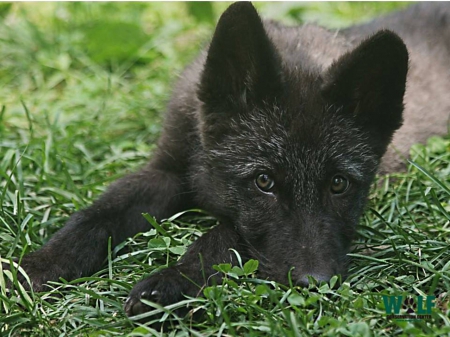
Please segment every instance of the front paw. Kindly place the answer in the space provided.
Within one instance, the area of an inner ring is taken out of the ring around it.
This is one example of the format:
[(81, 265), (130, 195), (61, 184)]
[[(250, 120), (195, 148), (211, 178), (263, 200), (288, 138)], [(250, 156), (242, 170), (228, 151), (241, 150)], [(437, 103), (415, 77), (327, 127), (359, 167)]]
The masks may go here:
[(152, 309), (152, 308), (141, 301), (143, 299), (165, 306), (181, 301), (185, 297), (182, 295), (196, 296), (199, 291), (199, 286), (195, 284), (187, 278), (175, 267), (171, 267), (164, 270), (141, 281), (135, 285), (125, 303), (124, 308), (125, 311), (128, 316), (135, 316), (146, 312)]
[(2, 268), (5, 272), (7, 270), (12, 272), (12, 275), (16, 275), (13, 280), (8, 277), (6, 284), (10, 290), (16, 282), (22, 285), (23, 288), (28, 291), (32, 289), (35, 292), (39, 292), (51, 290), (53, 288), (49, 286), (48, 287), (47, 282), (52, 281), (57, 281), (59, 277), (63, 277), (67, 275), (58, 265), (54, 259), (34, 253), (26, 256), (19, 262), (16, 258), (13, 259), (14, 265), (7, 263), (2, 263)]
[[(24, 270), (22, 265), (19, 266), (18, 259), (13, 257), (10, 261), (5, 260), (2, 261), (2, 267), (3, 277), (5, 281), (6, 289), (9, 291), (15, 287), (19, 284), (28, 292), (32, 287), (30, 286), (31, 282), (30, 278), (25, 270)], [(33, 289), (33, 290), (38, 291), (40, 289)], [(43, 285), (39, 285), (40, 288)], [(4, 263), (3, 261), (8, 261)]]

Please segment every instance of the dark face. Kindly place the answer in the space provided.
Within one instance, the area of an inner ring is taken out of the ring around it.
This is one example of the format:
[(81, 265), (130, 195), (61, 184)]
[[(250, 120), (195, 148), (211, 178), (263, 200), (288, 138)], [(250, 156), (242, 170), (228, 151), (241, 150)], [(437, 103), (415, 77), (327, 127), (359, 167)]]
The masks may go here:
[(382, 31), (363, 42), (352, 51), (345, 54), (324, 71), (299, 55), (297, 64), (293, 54), (288, 64), (282, 60), (266, 33), (263, 24), (250, 3), (235, 3), (220, 18), (208, 52), (197, 96), (203, 104), (201, 113), (202, 169), (198, 174), (200, 190), (207, 208), (224, 222), (234, 226), (241, 236), (242, 252), (260, 261), (260, 273), (278, 281), (287, 282), (290, 269), (293, 282), (306, 285), (308, 274), (320, 280), (328, 280), (332, 275), (345, 273), (347, 253), (379, 162), (395, 130), (401, 125), (408, 58), (406, 47), (394, 33)]
[(290, 269), (293, 283), (306, 284), (308, 274), (319, 280), (328, 280), (333, 274), (345, 274), (348, 250), (365, 203), (368, 191), (379, 159), (364, 142), (364, 135), (351, 121), (345, 119), (327, 106), (317, 104), (302, 104), (310, 110), (291, 109), (285, 110), (279, 107), (268, 107), (251, 111), (232, 120), (226, 135), (207, 152), (206, 165), (210, 189), (214, 190), (211, 211), (226, 221), (232, 222), (239, 232), (248, 255), (259, 260), (261, 273), (275, 280), (286, 283)]

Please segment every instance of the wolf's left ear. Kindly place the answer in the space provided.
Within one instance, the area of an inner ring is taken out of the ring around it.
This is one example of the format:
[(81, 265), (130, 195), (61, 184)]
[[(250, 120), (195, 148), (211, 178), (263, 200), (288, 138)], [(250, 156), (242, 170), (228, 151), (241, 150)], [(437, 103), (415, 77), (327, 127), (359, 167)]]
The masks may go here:
[(198, 95), (201, 101), (205, 103), (205, 113), (211, 112), (218, 113), (235, 113), (248, 107), (248, 105), (255, 104), (271, 99), (275, 95), (279, 81), (280, 62), (276, 51), (267, 35), (261, 19), (252, 4), (248, 2), (238, 2), (231, 5), (222, 15), (217, 25), (208, 53), (201, 79)]
[(343, 56), (330, 66), (325, 76), (322, 92), (326, 100), (333, 104), (343, 107), (342, 113), (352, 114), (358, 123), (370, 136), (375, 151), (382, 156), (394, 133), (402, 124), (403, 98), (405, 91), (408, 66), (408, 51), (402, 40), (393, 32), (386, 30), (382, 30), (364, 41), (357, 47)]

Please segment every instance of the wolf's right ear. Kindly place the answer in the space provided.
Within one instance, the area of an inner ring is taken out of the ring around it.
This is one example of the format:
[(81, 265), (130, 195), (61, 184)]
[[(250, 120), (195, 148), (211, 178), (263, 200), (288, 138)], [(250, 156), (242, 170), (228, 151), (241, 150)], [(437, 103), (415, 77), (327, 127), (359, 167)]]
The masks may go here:
[(268, 103), (275, 96), (279, 86), (280, 63), (278, 55), (268, 36), (257, 12), (250, 2), (238, 2), (231, 5), (222, 15), (217, 25), (208, 53), (201, 78), (198, 94), (199, 99), (204, 103), (204, 114), (215, 114), (219, 115), (237, 113), (248, 110), (250, 106), (254, 106), (264, 102)]
[(343, 108), (342, 113), (352, 115), (355, 120), (370, 137), (374, 149), (379, 155), (383, 155), (395, 131), (402, 125), (403, 99), (405, 91), (408, 66), (408, 51), (402, 40), (393, 32), (386, 30), (382, 30), (364, 41), (357, 47), (343, 56), (330, 66), (325, 77), (322, 92), (326, 100), (332, 104)]

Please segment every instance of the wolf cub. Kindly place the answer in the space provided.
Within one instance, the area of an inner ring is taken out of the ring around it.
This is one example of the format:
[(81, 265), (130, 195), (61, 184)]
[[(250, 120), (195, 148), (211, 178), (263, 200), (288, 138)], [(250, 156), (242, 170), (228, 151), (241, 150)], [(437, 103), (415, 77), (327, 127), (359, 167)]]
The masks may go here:
[(63, 278), (69, 280), (92, 274), (104, 265), (110, 237), (114, 246), (139, 232), (150, 230), (150, 224), (140, 215), (146, 211), (159, 220), (189, 208), (203, 208), (218, 218), (219, 224), (193, 243), (178, 263), (139, 282), (131, 292), (125, 306), (127, 314), (136, 315), (149, 309), (141, 302), (143, 298), (166, 305), (182, 299), (183, 295), (196, 296), (200, 286), (213, 280), (221, 282), (212, 265), (235, 262), (234, 248), (244, 259), (259, 259), (259, 276), (284, 283), (288, 283), (288, 274), (299, 285), (308, 285), (308, 276), (325, 281), (335, 274), (345, 275), (348, 261), (347, 255), (373, 179), (378, 170), (389, 172), (402, 169), (410, 146), (434, 134), (445, 134), (450, 108), (450, 4), (419, 4), (369, 23), (335, 32), (313, 25), (290, 27), (261, 19), (251, 3), (240, 2), (232, 5), (221, 16), (209, 46), (183, 73), (168, 104), (166, 118), (158, 149), (144, 168), (117, 181), (90, 207), (72, 215), (65, 226), (39, 250), (24, 257), (21, 263), (37, 292), (46, 288), (46, 282)]

